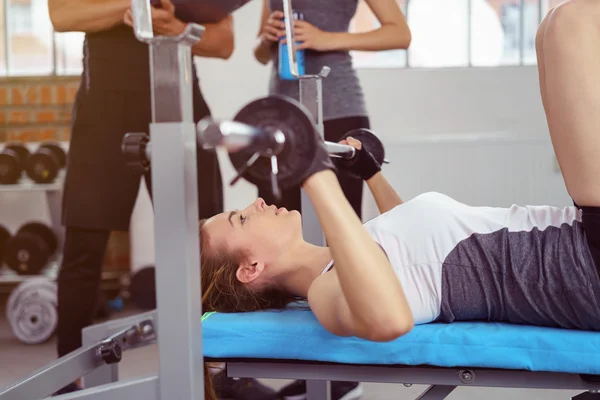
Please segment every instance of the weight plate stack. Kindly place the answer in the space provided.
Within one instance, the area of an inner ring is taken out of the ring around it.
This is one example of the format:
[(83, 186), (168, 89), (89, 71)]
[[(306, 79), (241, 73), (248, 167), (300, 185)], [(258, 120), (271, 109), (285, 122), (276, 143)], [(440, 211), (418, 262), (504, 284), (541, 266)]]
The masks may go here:
[(26, 161), (29, 155), (29, 150), (22, 144), (13, 142), (5, 145), (3, 150), (0, 154), (0, 184), (14, 184), (18, 183), (22, 175), (22, 173), (25, 167)]
[(40, 145), (40, 148), (43, 148), (48, 149), (54, 153), (56, 155), (59, 162), (59, 167), (63, 169), (66, 165), (66, 160), (67, 156), (65, 151), (58, 143), (52, 142), (45, 142)]
[[(277, 180), (281, 189), (286, 189), (299, 184), (298, 180), (310, 165), (313, 159), (317, 144), (316, 127), (310, 114), (303, 105), (293, 99), (274, 95), (253, 101), (240, 110), (234, 118), (235, 121), (245, 123), (272, 133), (278, 130), (285, 135), (285, 145), (281, 153), (277, 155), (278, 165)], [(251, 166), (242, 177), (259, 187), (270, 188), (271, 182), (272, 168), (270, 158), (266, 157), (261, 157)], [(229, 158), (238, 172), (243, 169), (247, 161), (253, 156), (255, 149), (247, 148), (237, 152), (229, 153)]]
[[(385, 155), (385, 149), (382, 142), (379, 138), (374, 131), (368, 129), (361, 128), (355, 129), (348, 132), (341, 139), (345, 139), (348, 137), (352, 137), (355, 139), (360, 141), (363, 148), (367, 149), (373, 156), (377, 162), (381, 165), (384, 163)], [(344, 162), (350, 163), (353, 161), (351, 160)]]
[(31, 222), (22, 226), (14, 236), (7, 241), (4, 251), (4, 261), (10, 268), (19, 274), (24, 275), (38, 275), (47, 264), (50, 258), (57, 251), (57, 239), (53, 231), (45, 224), (38, 222)]
[(52, 337), (56, 329), (58, 321), (57, 310), (57, 286), (55, 282), (47, 278), (39, 277), (29, 279), (18, 286), (11, 292), (8, 300), (6, 312), (7, 318), (11, 329), (15, 337), (22, 342), (28, 344), (39, 344), (44, 342)]
[(0, 225), (0, 265), (2, 264), (4, 251), (6, 244), (11, 237), (10, 233), (4, 226)]
[(48, 142), (43, 144), (32, 154), (28, 158), (25, 167), (27, 175), (35, 182), (41, 184), (45, 184), (53, 182), (56, 178), (60, 169), (63, 168), (66, 163), (66, 155), (63, 149), (57, 144)]

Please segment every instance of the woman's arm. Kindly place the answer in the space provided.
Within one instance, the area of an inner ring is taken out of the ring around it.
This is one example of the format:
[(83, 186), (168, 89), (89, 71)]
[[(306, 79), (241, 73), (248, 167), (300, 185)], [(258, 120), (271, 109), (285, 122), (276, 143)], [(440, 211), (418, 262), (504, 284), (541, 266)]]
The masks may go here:
[[(390, 341), (410, 331), (414, 324), (413, 317), (402, 288), (384, 252), (368, 233), (346, 198), (333, 171), (323, 171), (310, 176), (305, 182), (303, 186), (315, 207), (318, 217), (336, 266), (336, 274), (331, 277), (322, 276), (311, 286), (308, 296), (311, 308), (319, 320), (327, 329), (335, 334), (356, 336), (375, 341)], [(334, 277), (339, 281), (339, 286), (333, 281)]]
[(367, 184), (372, 194), (380, 212), (382, 214), (403, 203), (403, 201), (381, 172), (378, 172), (371, 178), (366, 181)]
[(89, 33), (106, 30), (112, 27), (122, 23), (123, 16), (130, 5), (130, 0), (79, 0), (75, 1), (71, 0), (48, 0), (49, 15), (55, 31), (59, 32), (78, 31)]
[(362, 142), (350, 136), (339, 143), (352, 146), (357, 150), (354, 159), (349, 161), (338, 159), (334, 162), (340, 170), (350, 174), (350, 176), (364, 180), (367, 184), (377, 204), (380, 213), (384, 213), (395, 207), (403, 202), (392, 186), (388, 182), (381, 172), (381, 166), (375, 158), (367, 149), (362, 147)]
[(260, 25), (257, 37), (257, 41), (254, 50), (254, 55), (257, 61), (264, 65), (270, 61), (277, 41), (279, 39), (278, 35), (280, 34), (277, 29), (277, 25), (279, 25), (279, 29), (284, 30), (284, 23), (279, 19), (283, 18), (283, 12), (277, 11), (271, 14), (270, 9), (268, 4), (268, 0), (263, 0), (263, 4), (262, 9)]
[(309, 48), (319, 51), (379, 51), (395, 49), (407, 49), (411, 41), (411, 33), (404, 16), (395, 0), (365, 0), (379, 21), (381, 26), (371, 31), (358, 33), (322, 31), (305, 21), (295, 21), (295, 37), (301, 44), (296, 48), (301, 49)]

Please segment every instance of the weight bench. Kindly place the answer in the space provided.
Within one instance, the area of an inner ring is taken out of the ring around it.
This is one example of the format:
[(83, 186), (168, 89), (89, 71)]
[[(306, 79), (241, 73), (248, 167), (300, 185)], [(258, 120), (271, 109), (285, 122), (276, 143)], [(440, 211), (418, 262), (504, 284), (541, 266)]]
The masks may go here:
[(327, 400), (326, 381), (351, 381), (432, 385), (418, 399), (435, 400), (445, 399), (457, 386), (586, 390), (585, 396), (589, 396), (596, 390), (600, 390), (600, 333), (497, 323), (465, 322), (446, 324), (435, 323), (415, 326), (407, 335), (387, 343), (378, 343), (350, 337), (336, 337), (322, 327), (310, 310), (292, 308), (282, 311), (268, 311), (234, 314), (213, 313), (205, 317), (202, 328), (205, 360), (226, 362), (228, 375), (234, 377), (289, 379), (305, 379), (312, 382), (308, 385), (309, 400)]
[[(585, 391), (572, 399), (598, 399), (600, 389), (600, 333), (498, 323), (464, 322), (449, 324), (434, 323), (416, 326), (406, 335), (391, 342), (378, 343), (350, 337), (338, 337), (327, 332), (319, 323), (312, 312), (304, 307), (292, 306), (285, 310), (272, 310), (234, 314), (208, 313), (202, 319), (203, 361), (225, 362), (227, 375), (234, 377), (286, 379), (307, 379), (308, 400), (329, 400), (328, 381), (350, 381), (431, 385), (416, 399), (429, 400), (443, 400), (458, 386), (542, 389), (568, 389)], [(85, 391), (56, 397), (57, 400), (78, 399), (106, 400), (124, 398), (158, 400), (158, 377), (118, 381), (118, 363), (122, 355), (120, 350), (145, 346), (157, 342), (157, 313), (154, 311), (89, 327), (83, 330), (83, 348), (38, 371), (0, 396), (1, 400), (31, 398), (40, 398), (47, 387), (59, 388), (85, 373)]]

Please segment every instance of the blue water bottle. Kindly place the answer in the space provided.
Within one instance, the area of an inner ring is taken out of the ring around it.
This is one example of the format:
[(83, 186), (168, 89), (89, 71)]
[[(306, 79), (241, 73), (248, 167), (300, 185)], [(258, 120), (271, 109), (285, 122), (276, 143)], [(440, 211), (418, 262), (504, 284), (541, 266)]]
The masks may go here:
[[(280, 39), (279, 44), (278, 58), (279, 72), (279, 77), (284, 80), (295, 80), (297, 79), (291, 72), (288, 55), (288, 52), (290, 48), (287, 43), (282, 43), (283, 39), (285, 39), (285, 36)], [(304, 75), (305, 71), (304, 60), (304, 50), (296, 50), (296, 57), (299, 75)], [(299, 20), (303, 20), (304, 18), (303, 14), (299, 12), (293, 12), (293, 18)], [(296, 45), (300, 44), (296, 41)]]

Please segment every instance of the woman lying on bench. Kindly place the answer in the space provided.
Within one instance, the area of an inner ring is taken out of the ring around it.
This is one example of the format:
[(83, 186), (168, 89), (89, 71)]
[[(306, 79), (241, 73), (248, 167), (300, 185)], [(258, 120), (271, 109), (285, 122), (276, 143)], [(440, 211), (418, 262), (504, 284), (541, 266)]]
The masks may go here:
[[(414, 325), (437, 321), (481, 320), (600, 331), (600, 280), (598, 274), (600, 243), (600, 75), (596, 72), (600, 61), (600, 1), (581, 0), (564, 3), (551, 11), (540, 26), (537, 37), (538, 64), (542, 97), (551, 136), (567, 189), (577, 206), (559, 208), (547, 206), (471, 207), (438, 193), (427, 193), (403, 203), (382, 175), (373, 157), (361, 150), (361, 161), (350, 171), (364, 177), (382, 214), (363, 225), (345, 198), (332, 170), (333, 166), (325, 148), (320, 148), (312, 167), (303, 178), (303, 186), (315, 207), (329, 247), (315, 246), (303, 241), (300, 214), (269, 206), (259, 199), (244, 209), (218, 215), (201, 223), (203, 311), (240, 312), (283, 307), (295, 299), (306, 298), (318, 321), (329, 331), (340, 336), (354, 336), (374, 341), (389, 341), (408, 333)], [(351, 146), (360, 147), (356, 141), (350, 141)]]
[(565, 3), (551, 11), (542, 23), (537, 37), (541, 90), (551, 135), (568, 190), (578, 207), (514, 206), (508, 208), (470, 207), (439, 193), (427, 193), (403, 203), (382, 175), (379, 166), (369, 154), (363, 154), (352, 172), (364, 177), (382, 214), (363, 225), (345, 199), (335, 176), (330, 158), (323, 147), (302, 185), (314, 204), (329, 247), (315, 246), (303, 241), (300, 214), (269, 206), (259, 199), (245, 209), (221, 214), (201, 223), (203, 311), (239, 312), (282, 307), (297, 298), (307, 298), (312, 311), (327, 330), (338, 335), (350, 335), (376, 341), (390, 341), (409, 331), (413, 325), (435, 321), (484, 320), (591, 330), (600, 330), (600, 282), (595, 260), (598, 249), (600, 221), (600, 140), (600, 78), (595, 71), (600, 63), (600, 23), (600, 3), (594, 0)]

